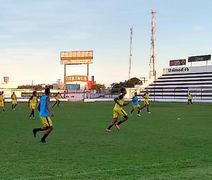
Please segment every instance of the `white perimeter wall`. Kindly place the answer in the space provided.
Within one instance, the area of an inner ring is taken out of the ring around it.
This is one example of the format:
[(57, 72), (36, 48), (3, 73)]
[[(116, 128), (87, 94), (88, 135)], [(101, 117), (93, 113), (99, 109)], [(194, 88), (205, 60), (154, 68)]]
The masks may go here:
[(165, 68), (163, 69), (163, 73), (166, 74), (172, 74), (181, 73), (179, 74), (183, 73), (181, 74), (186, 73), (193, 73), (208, 72), (212, 72), (212, 66), (195, 66), (191, 67), (179, 67)]

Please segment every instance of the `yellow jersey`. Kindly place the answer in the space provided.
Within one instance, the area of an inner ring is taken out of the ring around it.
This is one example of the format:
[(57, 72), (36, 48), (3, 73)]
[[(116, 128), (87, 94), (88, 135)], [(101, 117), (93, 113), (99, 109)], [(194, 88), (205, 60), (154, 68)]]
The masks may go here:
[(13, 100), (16, 100), (16, 95), (15, 94), (11, 96), (12, 101)]
[(59, 95), (58, 93), (55, 98), (57, 100), (59, 100), (61, 97), (60, 93)]
[(143, 97), (147, 100), (149, 100), (149, 93), (145, 93)]
[(3, 97), (4, 96), (0, 95), (0, 103), (4, 101)]
[(188, 96), (188, 100), (189, 98), (191, 101), (192, 97), (190, 93)]
[(0, 95), (0, 107), (3, 107), (4, 109), (4, 99), (2, 95)]
[(30, 99), (30, 104), (36, 105), (37, 103), (37, 96), (32, 96)]
[[(121, 95), (120, 96), (119, 95), (117, 99), (119, 100), (117, 100), (120, 105), (123, 105), (124, 103), (124, 97), (125, 96)], [(119, 110), (123, 108), (121, 107), (116, 103), (114, 107), (114, 110)]]

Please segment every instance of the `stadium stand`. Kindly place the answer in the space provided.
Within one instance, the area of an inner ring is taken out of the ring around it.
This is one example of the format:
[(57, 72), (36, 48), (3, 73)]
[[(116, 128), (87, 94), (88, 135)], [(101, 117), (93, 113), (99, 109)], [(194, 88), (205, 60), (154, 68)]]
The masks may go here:
[(144, 93), (145, 89), (148, 89), (150, 94), (150, 100), (155, 101), (166, 101), (179, 102), (183, 102), (187, 101), (188, 94), (189, 92), (192, 94), (194, 101), (199, 102), (212, 102), (212, 66), (197, 66), (193, 67), (183, 67), (171, 68), (167, 68), (163, 70), (163, 74), (141, 91), (141, 95), (142, 94)]

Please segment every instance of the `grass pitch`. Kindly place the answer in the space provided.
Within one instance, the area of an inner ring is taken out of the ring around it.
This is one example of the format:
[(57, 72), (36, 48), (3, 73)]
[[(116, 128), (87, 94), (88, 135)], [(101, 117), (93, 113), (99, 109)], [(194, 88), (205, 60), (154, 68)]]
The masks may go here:
[[(33, 137), (32, 130), (35, 126), (40, 128), (41, 124), (36, 111), (37, 118), (34, 120), (28, 118), (30, 111), (25, 103), (19, 103), (15, 112), (11, 111), (10, 104), (6, 104), (6, 113), (0, 113), (0, 180), (68, 180), (72, 179), (89, 180), (103, 179), (108, 180), (173, 180), (192, 179), (205, 180), (212, 179), (212, 105), (199, 103), (188, 106), (184, 103), (151, 103), (151, 114), (147, 114), (146, 109), (141, 112), (141, 117), (136, 116), (136, 110), (131, 118), (120, 126), (120, 132), (114, 126), (109, 134), (105, 131), (112, 119), (112, 110), (115, 103), (109, 102), (105, 103), (61, 103), (61, 107), (52, 109), (55, 115), (53, 118), (54, 129), (48, 138), (46, 145), (39, 142), (44, 132), (38, 132), (37, 139)], [(129, 104), (125, 109), (129, 114), (131, 107)]]

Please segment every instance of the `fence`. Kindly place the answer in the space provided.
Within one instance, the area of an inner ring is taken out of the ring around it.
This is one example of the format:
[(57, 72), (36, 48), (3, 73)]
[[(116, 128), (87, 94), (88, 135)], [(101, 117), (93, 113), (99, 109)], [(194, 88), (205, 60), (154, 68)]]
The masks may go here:
[[(187, 99), (188, 95), (188, 93), (191, 93), (192, 97), (197, 100), (208, 100), (212, 101), (212, 89), (211, 87), (207, 87), (191, 88), (181, 88), (177, 87), (179, 88), (153, 88), (149, 89), (150, 96), (151, 100), (155, 100), (164, 99), (168, 100), (169, 99), (173, 100), (174, 99)], [(144, 92), (145, 91), (141, 92), (144, 93)]]

